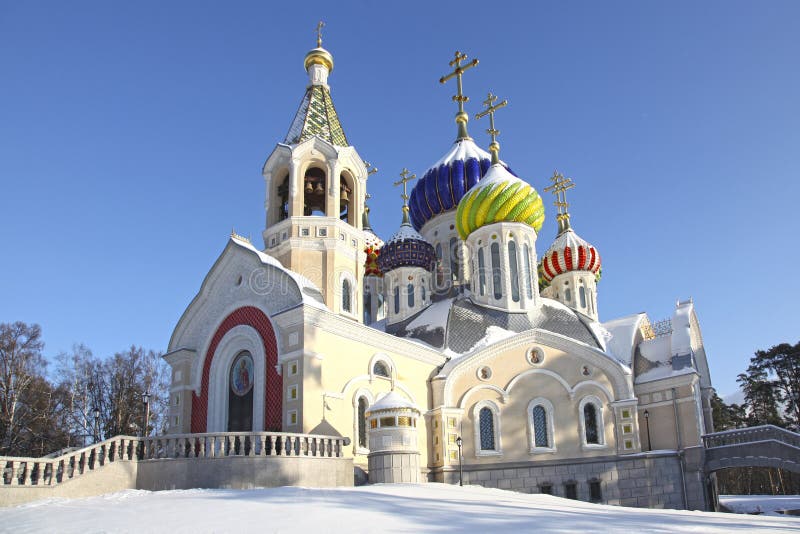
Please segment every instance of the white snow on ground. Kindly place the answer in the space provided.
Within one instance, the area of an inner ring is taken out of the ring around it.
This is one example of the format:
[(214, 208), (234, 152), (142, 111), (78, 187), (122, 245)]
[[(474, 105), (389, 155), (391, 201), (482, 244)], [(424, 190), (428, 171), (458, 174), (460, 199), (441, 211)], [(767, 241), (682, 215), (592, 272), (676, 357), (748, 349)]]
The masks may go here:
[[(719, 499), (721, 504), (732, 511), (738, 513), (748, 514), (753, 513), (763, 513), (778, 516), (783, 515), (776, 512), (778, 510), (800, 510), (800, 495), (721, 495)], [(800, 516), (798, 520), (800, 523)]]
[(643, 532), (753, 533), (758, 532), (800, 532), (800, 519), (731, 514), (642, 509), (597, 505), (545, 495), (534, 495), (472, 486), (462, 487), (430, 483), (419, 485), (378, 485), (350, 488), (313, 489), (292, 487), (246, 490), (183, 490), (156, 492), (133, 490), (84, 499), (50, 499), (13, 508), (0, 509), (0, 530), (17, 533), (32, 532), (84, 533), (105, 532), (163, 532), (167, 533), (254, 532), (320, 533), (325, 532), (488, 532), (492, 534), (528, 532), (619, 532), (629, 534)]

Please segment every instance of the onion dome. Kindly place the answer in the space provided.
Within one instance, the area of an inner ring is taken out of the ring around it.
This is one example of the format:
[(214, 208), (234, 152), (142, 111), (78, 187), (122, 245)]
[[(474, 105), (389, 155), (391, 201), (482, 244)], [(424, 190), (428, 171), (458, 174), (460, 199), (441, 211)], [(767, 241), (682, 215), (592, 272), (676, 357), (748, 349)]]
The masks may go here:
[(328, 72), (332, 72), (334, 64), (332, 54), (328, 51), (320, 46), (311, 50), (307, 53), (304, 59), (304, 67), (307, 71), (311, 65), (322, 65), (327, 68)]
[(483, 226), (498, 222), (519, 222), (529, 225), (538, 233), (544, 221), (544, 209), (542, 200), (537, 191), (530, 185), (514, 175), (501, 164), (497, 163), (491, 166), (486, 174), (475, 186), (470, 189), (458, 204), (456, 219), (456, 226), (460, 236), (464, 239), (475, 230)]
[(377, 260), (377, 264), (381, 272), (385, 273), (400, 267), (420, 267), (428, 271), (433, 271), (435, 259), (435, 248), (429, 243), (413, 228), (408, 219), (407, 211), (404, 211), (404, 221), (398, 230), (386, 243), (380, 250)]
[(415, 228), (419, 230), (433, 217), (456, 208), (466, 192), (471, 188), (484, 176), (491, 166), (491, 155), (477, 146), (471, 138), (457, 140), (448, 152), (427, 171), (412, 190), (410, 197), (410, 218)]
[(577, 235), (568, 225), (557, 237), (545, 254), (542, 260), (542, 274), (547, 283), (560, 274), (573, 271), (588, 271), (597, 276), (601, 268), (601, 261), (599, 253), (596, 248)]
[(365, 270), (365, 276), (376, 276), (381, 277), (382, 273), (378, 265), (378, 259), (381, 247), (385, 244), (374, 232), (370, 225), (368, 216), (369, 207), (365, 206), (362, 222), (363, 229), (365, 233), (365, 247), (364, 252), (366, 253)]

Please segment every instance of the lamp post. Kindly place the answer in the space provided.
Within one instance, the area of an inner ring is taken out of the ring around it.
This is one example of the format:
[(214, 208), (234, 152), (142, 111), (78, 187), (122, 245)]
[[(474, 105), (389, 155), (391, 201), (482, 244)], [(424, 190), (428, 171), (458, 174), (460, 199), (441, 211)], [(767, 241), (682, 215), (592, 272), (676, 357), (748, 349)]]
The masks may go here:
[(646, 409), (643, 414), (645, 419), (647, 435), (648, 445), (648, 451), (652, 451), (649, 423), (649, 411)]
[(463, 441), (461, 436), (457, 436), (456, 443), (458, 448), (459, 464), (459, 485), (463, 487), (463, 474), (462, 453), (462, 449)]
[(142, 437), (146, 436), (148, 433), (147, 428), (149, 420), (149, 411), (150, 393), (147, 389), (142, 395), (142, 399), (145, 406), (145, 416), (142, 431)]

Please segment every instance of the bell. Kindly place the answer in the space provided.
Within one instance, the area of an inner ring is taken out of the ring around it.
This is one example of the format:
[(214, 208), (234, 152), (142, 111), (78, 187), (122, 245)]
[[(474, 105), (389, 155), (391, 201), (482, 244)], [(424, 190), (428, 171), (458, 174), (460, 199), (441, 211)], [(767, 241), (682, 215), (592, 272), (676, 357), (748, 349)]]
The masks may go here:
[(321, 183), (319, 182), (318, 182), (315, 187), (314, 192), (317, 194), (322, 194), (324, 193), (324, 189)]
[(341, 201), (344, 202), (349, 202), (349, 198), (348, 191), (347, 189), (343, 188), (341, 194)]
[(306, 193), (311, 193), (313, 189), (312, 185), (310, 181), (306, 181), (305, 190)]

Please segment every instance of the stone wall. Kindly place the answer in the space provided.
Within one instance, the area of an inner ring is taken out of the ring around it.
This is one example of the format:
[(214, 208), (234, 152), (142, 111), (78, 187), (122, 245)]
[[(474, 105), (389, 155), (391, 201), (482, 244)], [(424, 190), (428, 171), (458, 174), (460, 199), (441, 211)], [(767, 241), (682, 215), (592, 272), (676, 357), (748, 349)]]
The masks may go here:
[[(485, 466), (463, 465), (464, 483), (510, 490), (526, 493), (542, 493), (544, 485), (550, 485), (552, 495), (567, 497), (567, 484), (574, 483), (578, 499), (606, 504), (639, 507), (685, 509), (681, 471), (681, 461), (677, 452), (665, 452), (641, 453), (624, 457), (599, 457), (588, 459), (575, 459), (568, 462), (559, 461), (518, 462)], [(686, 480), (689, 509), (706, 509), (702, 474), (693, 469), (687, 469)], [(459, 484), (458, 465), (451, 469), (434, 471), (431, 475), (433, 481)], [(589, 484), (598, 480), (600, 488), (600, 499), (592, 499)]]
[(399, 452), (380, 452), (376, 453), (370, 453), (368, 462), (369, 464), (369, 483), (418, 483), (423, 479), (420, 474), (419, 459), (419, 453)]

